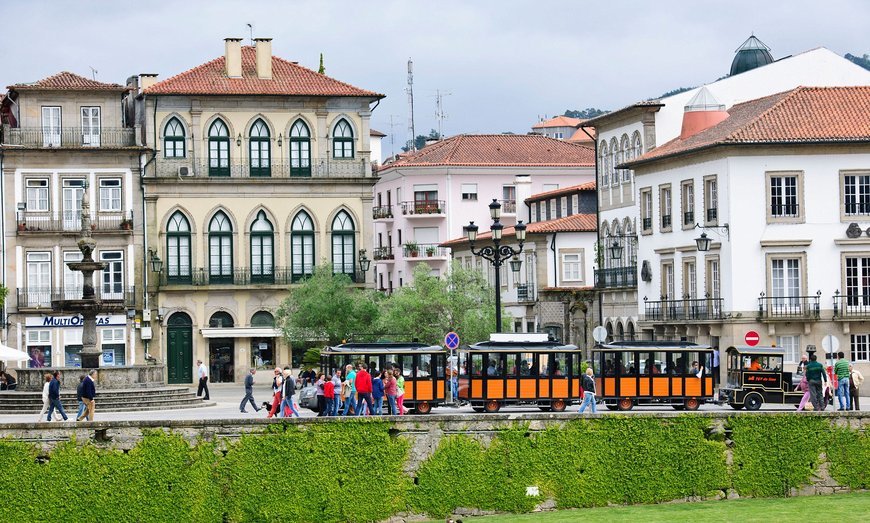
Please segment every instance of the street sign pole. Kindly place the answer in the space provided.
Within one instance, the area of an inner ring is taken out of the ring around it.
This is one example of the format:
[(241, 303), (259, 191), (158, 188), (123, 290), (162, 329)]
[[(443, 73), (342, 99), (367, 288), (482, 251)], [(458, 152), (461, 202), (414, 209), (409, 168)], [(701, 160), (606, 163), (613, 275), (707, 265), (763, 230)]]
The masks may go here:
[(459, 364), (457, 355), (457, 351), (460, 343), (460, 339), (457, 333), (450, 331), (445, 335), (444, 342), (445, 347), (448, 349), (449, 353), (447, 368), (447, 390), (449, 396), (445, 403), (455, 407), (457, 403), (456, 394), (456, 389), (458, 381), (457, 377)]

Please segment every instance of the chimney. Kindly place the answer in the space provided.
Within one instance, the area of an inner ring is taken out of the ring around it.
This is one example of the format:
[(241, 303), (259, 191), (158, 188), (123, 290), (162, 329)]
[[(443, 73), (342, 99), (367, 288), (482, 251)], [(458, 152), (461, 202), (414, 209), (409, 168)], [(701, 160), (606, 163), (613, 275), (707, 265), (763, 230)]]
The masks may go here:
[(271, 38), (256, 38), (254, 39), (256, 51), (256, 69), (258, 78), (263, 79), (272, 79), (272, 61)]
[(158, 74), (152, 73), (141, 73), (139, 76), (139, 85), (142, 91), (152, 86), (157, 83)]
[(242, 38), (225, 38), (225, 64), (227, 76), (231, 78), (240, 78), (242, 74), (241, 47)]
[(684, 115), (680, 137), (680, 139), (685, 139), (701, 132), (727, 119), (729, 115), (725, 110), (725, 106), (719, 103), (717, 99), (708, 91), (706, 87), (702, 87), (687, 104), (684, 109)]
[(515, 178), (516, 204), (516, 219), (524, 221), (527, 225), (530, 221), (530, 213), (525, 201), (528, 197), (529, 199), (532, 195), (531, 176), (527, 175), (517, 175)]

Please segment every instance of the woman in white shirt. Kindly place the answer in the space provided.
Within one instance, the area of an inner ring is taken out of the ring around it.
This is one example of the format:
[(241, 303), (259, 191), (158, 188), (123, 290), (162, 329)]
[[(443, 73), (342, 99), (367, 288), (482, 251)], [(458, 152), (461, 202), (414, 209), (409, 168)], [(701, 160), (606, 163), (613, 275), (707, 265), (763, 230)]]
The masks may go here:
[(52, 375), (47, 372), (44, 376), (45, 381), (44, 386), (42, 391), (42, 395), (43, 405), (37, 421), (42, 422), (49, 409), (49, 391), (50, 383), (52, 379)]

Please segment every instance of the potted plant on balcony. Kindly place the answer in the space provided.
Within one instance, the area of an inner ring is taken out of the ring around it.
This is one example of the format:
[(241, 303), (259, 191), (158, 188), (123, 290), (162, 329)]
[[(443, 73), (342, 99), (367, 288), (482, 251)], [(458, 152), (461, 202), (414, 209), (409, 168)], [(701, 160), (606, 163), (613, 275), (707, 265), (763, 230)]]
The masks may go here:
[(428, 257), (432, 257), (435, 253), (436, 250), (434, 246), (428, 246), (425, 251), (427, 256)]
[(123, 230), (132, 230), (133, 226), (133, 222), (132, 219), (128, 219), (124, 218), (120, 223), (120, 228)]
[(409, 257), (418, 257), (419, 251), (419, 247), (417, 243), (412, 241), (412, 242), (405, 242), (405, 248), (407, 252)]

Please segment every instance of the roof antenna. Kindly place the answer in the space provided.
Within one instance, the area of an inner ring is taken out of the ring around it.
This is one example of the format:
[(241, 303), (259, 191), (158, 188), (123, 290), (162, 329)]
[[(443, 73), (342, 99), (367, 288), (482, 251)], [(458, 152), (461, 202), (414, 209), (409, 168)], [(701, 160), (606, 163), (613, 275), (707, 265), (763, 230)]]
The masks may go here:
[(252, 23), (248, 23), (246, 24), (249, 30), (250, 39), (252, 47), (254, 45), (253, 36), (253, 27)]
[(96, 80), (96, 75), (98, 72), (94, 67), (90, 66), (89, 67), (92, 72), (92, 80)]

